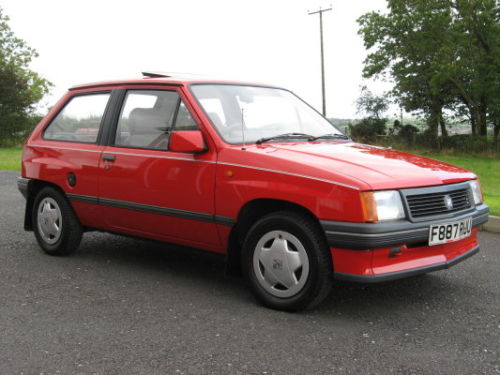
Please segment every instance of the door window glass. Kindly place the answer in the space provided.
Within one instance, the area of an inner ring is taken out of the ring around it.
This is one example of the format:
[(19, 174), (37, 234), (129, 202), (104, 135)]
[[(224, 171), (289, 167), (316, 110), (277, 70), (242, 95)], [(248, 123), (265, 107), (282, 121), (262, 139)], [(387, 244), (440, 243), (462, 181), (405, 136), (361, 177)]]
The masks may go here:
[(115, 145), (130, 147), (167, 150), (168, 146), (168, 140), (169, 134), (173, 129), (186, 130), (191, 130), (197, 128), (196, 124), (176, 91), (158, 90), (131, 90), (128, 91), (118, 124), (115, 140)]

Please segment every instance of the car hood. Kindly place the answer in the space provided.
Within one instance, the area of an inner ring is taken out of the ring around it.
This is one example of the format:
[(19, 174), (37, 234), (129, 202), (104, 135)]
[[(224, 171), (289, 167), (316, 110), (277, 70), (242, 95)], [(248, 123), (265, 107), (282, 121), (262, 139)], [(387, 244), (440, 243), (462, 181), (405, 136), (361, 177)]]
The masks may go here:
[(286, 173), (293, 173), (310, 176), (314, 178), (340, 182), (364, 190), (375, 190), (436, 185), (453, 183), (476, 178), (474, 174), (461, 168), (445, 163), (417, 155), (385, 148), (349, 142), (289, 142), (258, 145), (251, 145), (245, 152), (255, 153), (251, 158), (244, 158), (248, 161), (252, 160), (256, 167), (278, 169)]

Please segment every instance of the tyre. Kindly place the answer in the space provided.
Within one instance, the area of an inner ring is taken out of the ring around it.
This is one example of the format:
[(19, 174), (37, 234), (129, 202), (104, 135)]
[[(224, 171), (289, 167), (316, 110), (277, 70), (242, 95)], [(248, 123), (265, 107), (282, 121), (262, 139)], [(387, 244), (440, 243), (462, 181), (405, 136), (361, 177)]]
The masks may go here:
[(66, 255), (75, 251), (78, 247), (82, 237), (83, 230), (71, 206), (63, 194), (57, 190), (51, 187), (44, 187), (37, 194), (34, 201), (32, 217), (33, 222), (32, 225), (37, 241), (43, 251), (50, 255)]
[(266, 306), (275, 309), (289, 311), (296, 311), (316, 306), (328, 295), (332, 283), (333, 267), (330, 252), (323, 235), (315, 222), (307, 217), (293, 212), (282, 211), (267, 215), (254, 224), (247, 234), (243, 247), (242, 268), (253, 293), (258, 300)]

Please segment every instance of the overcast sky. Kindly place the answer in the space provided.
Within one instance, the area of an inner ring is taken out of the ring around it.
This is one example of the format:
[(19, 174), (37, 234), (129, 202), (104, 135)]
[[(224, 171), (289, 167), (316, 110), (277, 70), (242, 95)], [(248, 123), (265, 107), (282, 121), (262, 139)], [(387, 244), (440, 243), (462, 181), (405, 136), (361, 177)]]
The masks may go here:
[(365, 82), (361, 77), (362, 62), (366, 55), (361, 38), (357, 34), (358, 26), (355, 19), (367, 11), (385, 9), (385, 0), (335, 0), (331, 1), (299, 0), (211, 0), (162, 0), (119, 1), (91, 0), (3, 0), (0, 5), (11, 19), (10, 25), (14, 32), (40, 53), (31, 67), (55, 84), (51, 94), (43, 101), (50, 106), (72, 85), (92, 81), (137, 77), (145, 70), (198, 73), (206, 75), (275, 84), (291, 89), (319, 110), (321, 109), (321, 87), (319, 25), (318, 15), (308, 15), (308, 11), (325, 8), (332, 4), (333, 10), (323, 14), (328, 117), (347, 118), (358, 117), (354, 103), (359, 94), (361, 84), (367, 84), (373, 91), (380, 93), (390, 87), (387, 83)]

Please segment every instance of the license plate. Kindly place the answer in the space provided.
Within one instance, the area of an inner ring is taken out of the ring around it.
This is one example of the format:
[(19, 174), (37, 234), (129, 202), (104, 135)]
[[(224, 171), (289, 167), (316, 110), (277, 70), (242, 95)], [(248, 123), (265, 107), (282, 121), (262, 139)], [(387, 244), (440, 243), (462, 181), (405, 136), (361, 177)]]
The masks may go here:
[(436, 245), (456, 241), (467, 237), (471, 235), (472, 223), (472, 218), (468, 218), (460, 221), (453, 222), (430, 226), (429, 233), (429, 246)]

